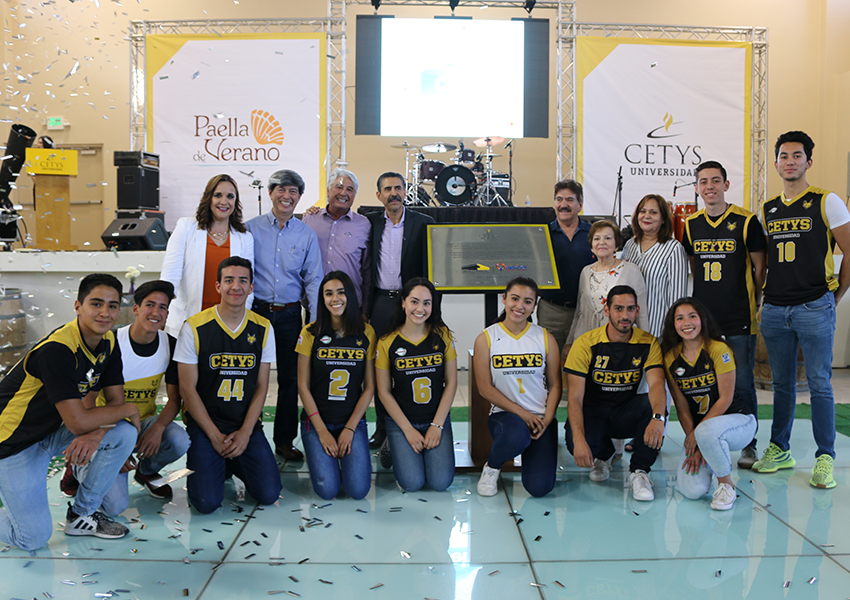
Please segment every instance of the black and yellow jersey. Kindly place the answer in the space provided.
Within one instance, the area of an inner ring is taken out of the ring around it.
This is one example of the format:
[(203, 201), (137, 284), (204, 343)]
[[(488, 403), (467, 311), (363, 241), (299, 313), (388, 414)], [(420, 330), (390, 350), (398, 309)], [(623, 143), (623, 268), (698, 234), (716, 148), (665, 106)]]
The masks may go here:
[(429, 331), (421, 341), (415, 344), (400, 334), (398, 330), (380, 339), (377, 346), (376, 368), (389, 371), (391, 376), (393, 396), (408, 419), (412, 423), (428, 423), (433, 421), (445, 386), (445, 363), (455, 360), (457, 356), (451, 334), (447, 329), (441, 329), (437, 343), (433, 341)]
[(630, 339), (625, 342), (611, 342), (607, 337), (607, 324), (581, 335), (574, 343), (566, 360), (563, 371), (586, 379), (584, 401), (585, 405), (615, 406), (628, 402), (637, 394), (637, 390), (645, 371), (654, 368), (664, 368), (659, 344), (653, 335), (634, 327)]
[(834, 240), (826, 214), (826, 199), (830, 192), (810, 186), (796, 198), (786, 199), (783, 194), (765, 202), (761, 210), (762, 222), (768, 238), (768, 272), (764, 288), (765, 302), (778, 306), (798, 305), (818, 299), (829, 291), (835, 291), (839, 284), (835, 274), (832, 249)]
[[(727, 344), (720, 341), (712, 341), (708, 350), (704, 344), (694, 363), (690, 363), (681, 353), (682, 346), (666, 354), (664, 360), (667, 377), (675, 383), (688, 401), (688, 405), (695, 426), (699, 423), (719, 398), (718, 376), (735, 370), (736, 366), (733, 353)], [(752, 414), (751, 410), (739, 396), (733, 395), (732, 403), (724, 414)]]
[[(121, 353), (123, 366), (124, 392), (125, 402), (134, 404), (139, 408), (140, 419), (145, 419), (156, 414), (156, 398), (159, 391), (162, 378), (166, 372), (171, 361), (171, 350), (168, 338), (164, 331), (159, 331), (155, 343), (156, 348), (150, 356), (143, 356), (136, 353), (129, 335), (130, 325), (118, 329), (115, 333)], [(102, 392), (97, 396), (97, 406), (104, 406), (107, 402)]]
[(734, 204), (730, 204), (725, 212), (717, 218), (711, 218), (704, 209), (687, 218), (682, 243), (687, 253), (694, 258), (693, 296), (704, 304), (711, 312), (721, 329), (724, 335), (746, 335), (757, 331), (756, 315), (757, 311), (756, 292), (750, 253), (766, 251), (766, 241), (760, 224), (754, 214)]
[[(325, 335), (315, 339), (309, 328), (313, 324), (305, 326), (302, 330), (295, 348), (296, 352), (310, 358), (310, 391), (323, 421), (330, 424), (341, 424), (346, 422), (351, 415), (361, 395), (367, 367), (367, 361), (375, 359), (376, 348), (374, 329), (367, 324), (363, 333), (344, 337)], [(302, 410), (301, 419), (306, 420), (308, 415)]]
[[(261, 363), (274, 361), (274, 341), (270, 321), (248, 309), (237, 331), (231, 331), (220, 318), (215, 305), (187, 319), (182, 328), (175, 352), (175, 361), (193, 364), (196, 360), (198, 375), (196, 388), (210, 418), (222, 434), (228, 434), (242, 427), (257, 385)], [(185, 416), (187, 424), (196, 424), (187, 410)], [(262, 427), (262, 422), (258, 418), (254, 431)]]
[(88, 393), (123, 383), (121, 354), (112, 331), (106, 333), (96, 348), (90, 350), (82, 339), (77, 319), (55, 330), (42, 340), (18, 363), (0, 383), (0, 459), (13, 455), (42, 440), (60, 428), (62, 420), (55, 403), (74, 398), (83, 399)]

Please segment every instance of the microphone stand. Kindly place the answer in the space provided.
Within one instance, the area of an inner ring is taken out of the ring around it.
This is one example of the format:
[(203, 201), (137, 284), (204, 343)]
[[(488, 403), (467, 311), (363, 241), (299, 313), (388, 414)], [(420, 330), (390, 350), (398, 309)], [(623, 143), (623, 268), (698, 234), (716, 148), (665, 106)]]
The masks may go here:
[(509, 187), (507, 203), (508, 206), (513, 206), (512, 198), (513, 194), (513, 189), (514, 183), (513, 178), (512, 163), (513, 151), (514, 139), (507, 143), (504, 149), (509, 149)]
[(614, 200), (614, 204), (612, 208), (612, 216), (616, 210), (617, 219), (617, 226), (622, 228), (622, 192), (623, 186), (622, 165), (620, 165), (617, 177), (617, 183)]

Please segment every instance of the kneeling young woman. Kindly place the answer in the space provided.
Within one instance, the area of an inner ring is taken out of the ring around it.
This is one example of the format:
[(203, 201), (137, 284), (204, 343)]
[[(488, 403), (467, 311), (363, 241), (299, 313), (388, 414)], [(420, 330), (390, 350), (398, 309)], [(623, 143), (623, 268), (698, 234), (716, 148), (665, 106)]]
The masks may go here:
[(717, 510), (727, 510), (732, 508), (736, 499), (736, 491), (731, 479), (732, 463), (730, 451), (742, 449), (751, 442), (756, 430), (756, 417), (745, 402), (734, 397), (735, 379), (735, 360), (732, 351), (722, 338), (721, 332), (710, 313), (699, 301), (689, 297), (680, 299), (671, 306), (665, 318), (661, 342), (666, 374), (681, 425), (686, 435), (681, 464), (678, 470), (677, 489), (689, 499), (698, 499), (710, 491), (712, 474), (717, 475), (718, 483), (710, 507)]
[(341, 271), (330, 271), (321, 282), (316, 320), (303, 328), (296, 346), (298, 357), (298, 389), (304, 408), (302, 412), (301, 434), (314, 490), (324, 500), (335, 498), (342, 483), (347, 494), (356, 500), (365, 497), (371, 486), (371, 460), (364, 414), (374, 394), (375, 333), (371, 326), (363, 323), (354, 287), (348, 275)]
[(405, 284), (400, 294), (400, 301), (387, 328), (388, 333), (379, 340), (376, 362), (376, 378), (378, 394), (388, 413), (386, 427), (394, 474), (399, 484), (407, 491), (418, 491), (426, 482), (436, 491), (446, 490), (452, 482), (455, 470), (453, 440), (449, 413), (457, 387), (456, 353), (450, 331), (441, 319), (440, 298), (431, 282), (423, 278), (413, 278)]
[(497, 492), (497, 483), (501, 466), (518, 455), (522, 454), (522, 484), (532, 496), (541, 497), (549, 493), (555, 485), (557, 456), (557, 425), (555, 414), (561, 395), (559, 348), (552, 335), (544, 329), (528, 320), (535, 308), (538, 296), (537, 284), (532, 279), (519, 277), (509, 282), (503, 295), (505, 310), (496, 322), (478, 336), (474, 346), (474, 365), (479, 394), (492, 404), (488, 425), (493, 441), (488, 461), (485, 465), (477, 488), (480, 496), (494, 496)]

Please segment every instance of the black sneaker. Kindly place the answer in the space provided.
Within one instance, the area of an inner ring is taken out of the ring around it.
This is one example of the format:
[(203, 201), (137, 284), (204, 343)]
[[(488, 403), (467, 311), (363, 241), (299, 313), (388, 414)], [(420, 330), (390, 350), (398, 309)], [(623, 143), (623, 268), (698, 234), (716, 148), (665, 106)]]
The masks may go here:
[(117, 539), (126, 536), (129, 531), (129, 529), (98, 511), (88, 516), (77, 515), (73, 511), (70, 503), (69, 503), (64, 530), (65, 535), (80, 536), (86, 536), (90, 535), (101, 538), (108, 539)]
[(380, 448), (379, 453), (379, 461), (382, 467), (386, 469), (392, 468), (393, 462), (388, 439), (389, 438), (385, 438)]

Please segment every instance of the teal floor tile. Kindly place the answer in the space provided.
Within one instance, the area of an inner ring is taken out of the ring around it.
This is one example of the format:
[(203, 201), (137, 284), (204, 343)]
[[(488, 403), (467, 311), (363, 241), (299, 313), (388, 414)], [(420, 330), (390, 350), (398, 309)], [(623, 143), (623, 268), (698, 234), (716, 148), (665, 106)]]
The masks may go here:
[(528, 564), (409, 564), (388, 566), (357, 563), (358, 572), (349, 565), (315, 564), (311, 562), (302, 565), (292, 564), (273, 566), (262, 564), (227, 564), (218, 569), (204, 593), (204, 598), (255, 598), (266, 597), (272, 592), (283, 593), (280, 597), (288, 598), (287, 592), (292, 592), (302, 598), (333, 598), (337, 600), (396, 600), (400, 598), (413, 598), (489, 600), (496, 598), (509, 598), (513, 600), (540, 600), (540, 593), (530, 583), (535, 581)]
[[(684, 560), (676, 559), (652, 561), (549, 562), (535, 564), (540, 581), (548, 586), (542, 590), (545, 600), (588, 598), (596, 600), (720, 600), (744, 598), (751, 600), (775, 600), (781, 598), (822, 600), (847, 597), (850, 586), (850, 574), (827, 557), (759, 557), (734, 556)], [(565, 587), (559, 587), (554, 580), (561, 582)], [(787, 588), (783, 587), (786, 581), (790, 582)], [(814, 577), (817, 581), (806, 583)]]

